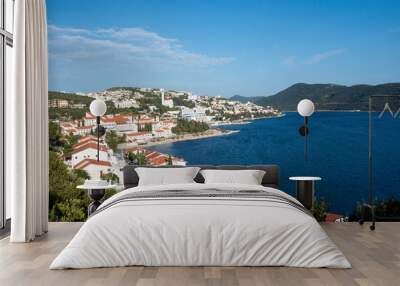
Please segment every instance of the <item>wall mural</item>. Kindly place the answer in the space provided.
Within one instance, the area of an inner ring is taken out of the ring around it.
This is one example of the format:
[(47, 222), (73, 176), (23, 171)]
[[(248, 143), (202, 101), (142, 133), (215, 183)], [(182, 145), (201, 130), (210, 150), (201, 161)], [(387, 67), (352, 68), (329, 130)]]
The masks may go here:
[[(360, 203), (368, 199), (368, 109), (370, 96), (384, 96), (375, 100), (372, 108), (374, 129), (374, 197), (386, 211), (388, 204), (399, 211), (400, 157), (397, 145), (400, 140), (400, 101), (396, 98), (386, 99), (390, 95), (400, 95), (400, 83), (395, 83), (400, 67), (394, 67), (384, 75), (367, 72), (357, 56), (357, 45), (369, 46), (370, 37), (361, 36), (353, 43), (333, 41), (317, 31), (329, 22), (336, 21), (327, 10), (340, 8), (331, 2), (317, 8), (329, 21), (310, 23), (299, 19), (295, 25), (302, 29), (296, 34), (292, 21), (283, 21), (267, 11), (287, 11), (279, 2), (268, 8), (259, 3), (234, 4), (229, 12), (241, 16), (240, 10), (251, 11), (246, 21), (237, 21), (219, 4), (208, 2), (191, 7), (181, 4), (146, 5), (141, 1), (123, 1), (115, 7), (103, 1), (90, 19), (80, 12), (91, 3), (48, 1), (49, 63), (50, 219), (56, 221), (78, 221), (86, 219), (90, 201), (85, 190), (76, 188), (87, 179), (103, 179), (118, 185), (122, 183), (121, 168), (127, 164), (147, 165), (242, 164), (279, 164), (281, 168), (281, 188), (290, 194), (294, 194), (295, 186), (288, 178), (292, 176), (317, 176), (323, 179), (316, 184), (318, 202), (316, 207), (340, 217), (359, 218)], [(306, 121), (297, 111), (297, 104), (304, 99), (310, 99), (316, 107), (311, 121)], [(318, 34), (313, 44), (303, 46), (287, 41), (289, 35), (307, 37)], [(96, 116), (89, 106), (96, 99), (105, 102), (104, 115)], [(194, 21), (200, 11), (220, 11), (218, 20), (204, 14), (201, 23)], [(388, 32), (381, 44), (391, 46), (400, 40)], [(391, 50), (391, 54), (380, 55), (383, 61), (390, 61), (390, 56), (400, 56), (399, 50)], [(299, 128), (303, 123), (302, 135), (307, 135), (307, 156), (305, 161), (304, 137), (299, 136)], [(164, 15), (175, 15), (179, 9), (182, 19), (178, 21)], [(342, 33), (352, 34), (356, 28), (350, 25)], [(368, 70), (380, 69), (381, 65), (371, 62)], [(363, 60), (367, 61), (376, 51), (372, 48)], [(253, 19), (264, 19), (269, 25), (262, 25)], [(303, 16), (311, 12), (311, 8), (303, 7)], [(140, 11), (133, 19), (127, 11)], [(104, 21), (99, 19), (107, 11), (109, 17)], [(117, 191), (109, 189), (106, 194), (107, 198)], [(337, 75), (348, 68), (353, 72)], [(295, 15), (288, 10), (288, 20)], [(384, 18), (379, 25), (389, 25)], [(267, 27), (281, 27), (271, 32)], [(367, 19), (361, 18), (357, 21), (368, 23)]]

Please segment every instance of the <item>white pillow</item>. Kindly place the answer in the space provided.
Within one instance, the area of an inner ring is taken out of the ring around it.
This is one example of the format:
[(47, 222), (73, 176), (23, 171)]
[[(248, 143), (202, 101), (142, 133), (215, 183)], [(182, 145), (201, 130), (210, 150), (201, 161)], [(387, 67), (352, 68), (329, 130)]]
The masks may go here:
[(195, 167), (173, 168), (153, 168), (139, 167), (134, 169), (139, 177), (139, 181), (138, 185), (141, 186), (155, 185), (176, 184), (195, 183), (194, 179), (201, 168)]
[(200, 172), (204, 178), (206, 184), (213, 183), (231, 183), (240, 184), (257, 185), (261, 185), (264, 176), (266, 172), (261, 170), (215, 170), (209, 169), (211, 170), (203, 170)]

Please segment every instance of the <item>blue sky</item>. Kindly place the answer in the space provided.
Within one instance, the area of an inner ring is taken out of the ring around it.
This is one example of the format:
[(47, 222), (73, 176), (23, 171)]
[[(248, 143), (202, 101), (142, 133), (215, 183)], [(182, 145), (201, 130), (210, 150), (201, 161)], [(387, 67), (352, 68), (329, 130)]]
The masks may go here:
[(51, 90), (78, 91), (86, 92), (100, 90), (115, 86), (163, 87), (168, 89), (185, 90), (200, 94), (231, 96), (235, 94), (246, 96), (260, 96), (273, 94), (297, 82), (318, 83), (333, 83), (349, 85), (362, 83), (371, 84), (400, 81), (400, 1), (339, 0), (335, 1), (297, 0), (288, 1), (180, 0), (159, 1), (109, 0), (86, 1), (78, 0), (47, 0), (49, 32), (49, 85)]

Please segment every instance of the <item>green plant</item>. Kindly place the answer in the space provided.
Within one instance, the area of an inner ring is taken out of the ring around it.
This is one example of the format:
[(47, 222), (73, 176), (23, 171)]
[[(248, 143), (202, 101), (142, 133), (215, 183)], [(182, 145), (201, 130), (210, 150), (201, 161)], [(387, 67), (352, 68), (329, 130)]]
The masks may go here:
[(172, 166), (173, 164), (172, 156), (170, 155), (169, 155), (167, 160), (167, 164), (168, 166)]
[(105, 173), (107, 174), (102, 174), (101, 177), (102, 180), (110, 181), (112, 182), (119, 183), (119, 178), (116, 174), (112, 173)]
[(90, 201), (85, 191), (77, 189), (76, 186), (84, 183), (83, 174), (70, 171), (64, 163), (60, 156), (60, 154), (53, 151), (49, 151), (49, 211), (50, 209), (49, 218), (50, 221), (83, 221), (86, 217), (86, 210)]
[(325, 221), (326, 215), (326, 213), (328, 209), (328, 205), (327, 201), (323, 198), (319, 199), (321, 200), (315, 200), (315, 201), (311, 210), (311, 212), (316, 219), (317, 221), (321, 222)]
[(108, 131), (105, 136), (105, 141), (110, 149), (112, 149), (115, 153), (117, 150), (117, 148), (119, 144), (127, 142), (126, 141), (126, 135), (120, 136), (119, 137), (115, 131)]
[(148, 161), (145, 155), (145, 152), (143, 151), (137, 151), (136, 153), (132, 152), (128, 152), (128, 153), (125, 158), (126, 158), (126, 161), (131, 164), (142, 165), (147, 165)]
[(74, 169), (73, 168), (72, 173), (79, 178), (86, 180), (90, 179), (90, 177), (88, 173), (84, 170), (78, 169)]
[(204, 122), (191, 121), (182, 119), (179, 119), (176, 126), (172, 128), (172, 132), (178, 135), (184, 134), (187, 133), (197, 133), (203, 132), (208, 130), (209, 128), (208, 124)]

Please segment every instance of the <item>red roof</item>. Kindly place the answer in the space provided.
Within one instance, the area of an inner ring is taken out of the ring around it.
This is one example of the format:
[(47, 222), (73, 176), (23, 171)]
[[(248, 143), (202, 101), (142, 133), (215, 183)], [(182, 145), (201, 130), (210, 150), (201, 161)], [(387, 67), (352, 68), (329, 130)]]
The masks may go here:
[(162, 165), (166, 163), (168, 159), (169, 158), (164, 155), (162, 155), (157, 157), (153, 159), (151, 159), (149, 160), (151, 165)]
[(141, 132), (136, 132), (126, 133), (127, 136), (138, 136), (147, 134), (151, 134), (151, 132), (149, 131), (143, 131)]
[(78, 140), (78, 143), (81, 143), (93, 140), (97, 140), (97, 138), (91, 135), (84, 137)]
[[(74, 154), (80, 152), (87, 149), (93, 149), (97, 150), (97, 144), (93, 142), (87, 142), (87, 143), (77, 146), (79, 147), (74, 147), (74, 151), (71, 153)], [(102, 151), (106, 152), (109, 150), (103, 145), (99, 145), (99, 150)]]
[(334, 222), (338, 219), (343, 218), (343, 215), (332, 213), (326, 213), (325, 222)]
[(110, 167), (112, 166), (110, 162), (106, 161), (98, 161), (95, 159), (89, 159), (87, 158), (78, 163), (74, 168), (77, 169), (82, 169), (88, 166), (88, 165), (92, 165), (103, 166)]
[(87, 119), (96, 119), (96, 116), (95, 116), (89, 112), (86, 112), (85, 117)]
[(150, 160), (160, 156), (162, 156), (162, 154), (157, 152), (152, 152), (148, 153), (146, 152), (147, 154), (145, 155), (147, 159), (148, 159)]
[(115, 114), (114, 119), (117, 124), (124, 124), (128, 122), (129, 122), (129, 121), (128, 117), (120, 115), (116, 115)]

